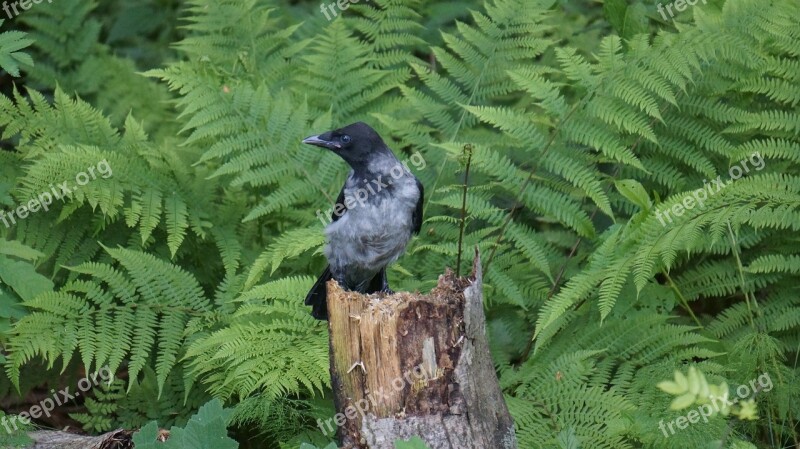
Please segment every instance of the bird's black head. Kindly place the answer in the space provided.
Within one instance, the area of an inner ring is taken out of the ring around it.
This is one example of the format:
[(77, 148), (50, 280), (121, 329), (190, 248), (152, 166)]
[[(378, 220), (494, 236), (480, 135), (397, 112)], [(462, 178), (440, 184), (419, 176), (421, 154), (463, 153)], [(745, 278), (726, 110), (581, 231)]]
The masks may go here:
[(350, 166), (356, 170), (365, 168), (370, 160), (385, 155), (392, 155), (391, 150), (387, 147), (378, 133), (368, 125), (362, 122), (357, 122), (345, 127), (307, 138), (302, 141), (304, 143), (329, 149), (344, 159)]

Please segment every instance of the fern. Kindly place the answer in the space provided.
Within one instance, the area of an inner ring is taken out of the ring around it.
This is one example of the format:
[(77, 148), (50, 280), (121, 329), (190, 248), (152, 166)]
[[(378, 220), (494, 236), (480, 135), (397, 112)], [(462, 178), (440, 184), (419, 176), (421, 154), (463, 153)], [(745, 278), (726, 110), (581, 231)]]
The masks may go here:
[[(8, 31), (0, 34), (0, 67), (14, 77), (20, 77), (20, 65), (25, 66), (33, 66), (33, 60), (28, 53), (20, 51), (24, 49), (35, 41), (28, 38), (26, 33), (17, 31)], [(1, 27), (6, 20), (0, 20)]]
[[(711, 440), (725, 447), (785, 447), (797, 445), (799, 310), (795, 284), (800, 267), (797, 233), (800, 221), (799, 5), (784, 1), (727, 0), (703, 3), (664, 22), (655, 1), (594, 4), (545, 0), (370, 1), (357, 3), (328, 22), (314, 4), (268, 0), (62, 1), (58, 7), (44, 3), (3, 24), (14, 28), (0, 35), (0, 66), (14, 83), (0, 83), (0, 205), (6, 214), (104, 161), (113, 170), (37, 212), (0, 227), (0, 391), (24, 396), (33, 388), (107, 364), (124, 379), (90, 397), (73, 416), (89, 430), (142, 426), (154, 420), (226, 442), (227, 413), (217, 404), (208, 429), (187, 418), (212, 396), (235, 405), (232, 425), (240, 439), (255, 435), (258, 447), (324, 446), (330, 442), (315, 426), (332, 415), (325, 327), (311, 319), (301, 301), (324, 264), (319, 216), (326, 216), (348, 169), (335, 155), (302, 146), (301, 138), (361, 120), (371, 123), (401, 159), (419, 155), (425, 162), (413, 168), (427, 191), (423, 230), (389, 272), (393, 289), (428, 291), (441, 271), (477, 246), (483, 258), (487, 324), (495, 366), (517, 428), (521, 448), (701, 448)], [(655, 384), (695, 365), (715, 384), (738, 385), (769, 372), (775, 389), (754, 398), (761, 419), (744, 423), (718, 417), (665, 437), (658, 426), (678, 417)], [(464, 147), (472, 148), (468, 189), (464, 187)], [(702, 205), (685, 206), (700, 189), (710, 189)], [(139, 437), (154, 445), (156, 427), (151, 423)], [(177, 430), (177, 441), (200, 447), (191, 435)]]
[[(294, 300), (301, 295), (310, 279), (285, 279), (258, 286), (236, 299), (241, 305), (226, 327), (196, 340), (188, 350), (187, 356), (192, 358), (192, 372), (210, 385), (210, 391), (215, 395), (226, 398), (233, 396), (246, 397), (257, 392), (270, 399), (288, 394), (321, 392), (328, 384), (326, 335), (321, 332), (302, 304)], [(289, 348), (305, 347), (303, 357), (296, 357)], [(262, 304), (257, 300), (270, 299), (270, 303)]]
[[(37, 356), (43, 356), (52, 362), (60, 356), (65, 367), (78, 350), (85, 367), (109, 365), (109, 371), (116, 372), (124, 359), (130, 358), (128, 373), (135, 379), (156, 351), (155, 368), (160, 392), (179, 355), (184, 337), (185, 326), (193, 314), (209, 312), (209, 302), (194, 278), (180, 269), (146, 254), (124, 249), (106, 249), (107, 253), (120, 267), (98, 263), (88, 263), (72, 268), (73, 272), (89, 276), (87, 280), (75, 280), (68, 283), (61, 290), (40, 295), (24, 304), (37, 312), (23, 318), (15, 328), (15, 337), (10, 346), (13, 352), (6, 370), (9, 376), (19, 386), (19, 366)], [(59, 329), (56, 338), (45, 340), (38, 338), (47, 329)]]

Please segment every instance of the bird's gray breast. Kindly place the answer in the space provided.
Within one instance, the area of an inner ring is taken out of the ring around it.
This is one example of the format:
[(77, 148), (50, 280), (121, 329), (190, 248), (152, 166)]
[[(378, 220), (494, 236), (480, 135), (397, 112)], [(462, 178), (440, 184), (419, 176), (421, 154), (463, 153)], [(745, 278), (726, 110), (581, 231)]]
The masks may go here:
[(329, 224), (326, 228), (326, 243), (325, 254), (335, 277), (344, 278), (349, 289), (361, 289), (359, 285), (368, 282), (382, 268), (399, 258), (411, 237), (413, 228), (412, 215), (420, 194), (416, 181), (411, 173), (404, 171), (402, 176), (396, 177), (387, 174), (361, 178), (355, 177), (352, 172), (345, 185), (344, 195), (347, 211), (340, 219)]

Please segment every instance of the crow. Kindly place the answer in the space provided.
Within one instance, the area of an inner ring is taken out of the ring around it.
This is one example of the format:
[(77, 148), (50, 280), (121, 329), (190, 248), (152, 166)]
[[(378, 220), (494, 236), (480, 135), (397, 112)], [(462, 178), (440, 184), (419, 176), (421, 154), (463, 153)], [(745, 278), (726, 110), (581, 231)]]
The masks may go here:
[(312, 316), (320, 320), (327, 320), (326, 282), (334, 278), (344, 289), (363, 293), (390, 292), (386, 271), (387, 266), (401, 256), (413, 234), (419, 234), (422, 223), (424, 192), (423, 185), (393, 153), (376, 131), (362, 121), (342, 128), (304, 139), (303, 143), (328, 149), (341, 157), (352, 169), (334, 205), (332, 220), (325, 228), (326, 244), (324, 251), (328, 264), (306, 297), (305, 304), (312, 306)]

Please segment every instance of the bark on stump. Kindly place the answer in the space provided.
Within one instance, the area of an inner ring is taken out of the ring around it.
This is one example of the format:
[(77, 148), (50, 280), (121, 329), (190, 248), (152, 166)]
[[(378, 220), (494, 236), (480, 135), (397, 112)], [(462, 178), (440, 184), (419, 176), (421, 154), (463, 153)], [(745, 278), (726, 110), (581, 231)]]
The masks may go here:
[(419, 436), (433, 449), (517, 449), (514, 426), (500, 389), (486, 339), (482, 294), (482, 275), (479, 257), (476, 253), (472, 277), (458, 279), (449, 269), (439, 279), (438, 286), (427, 295), (399, 292), (388, 296), (368, 295), (343, 291), (334, 280), (327, 283), (332, 385), (334, 390), (340, 439), (346, 449), (395, 449), (394, 442)]

